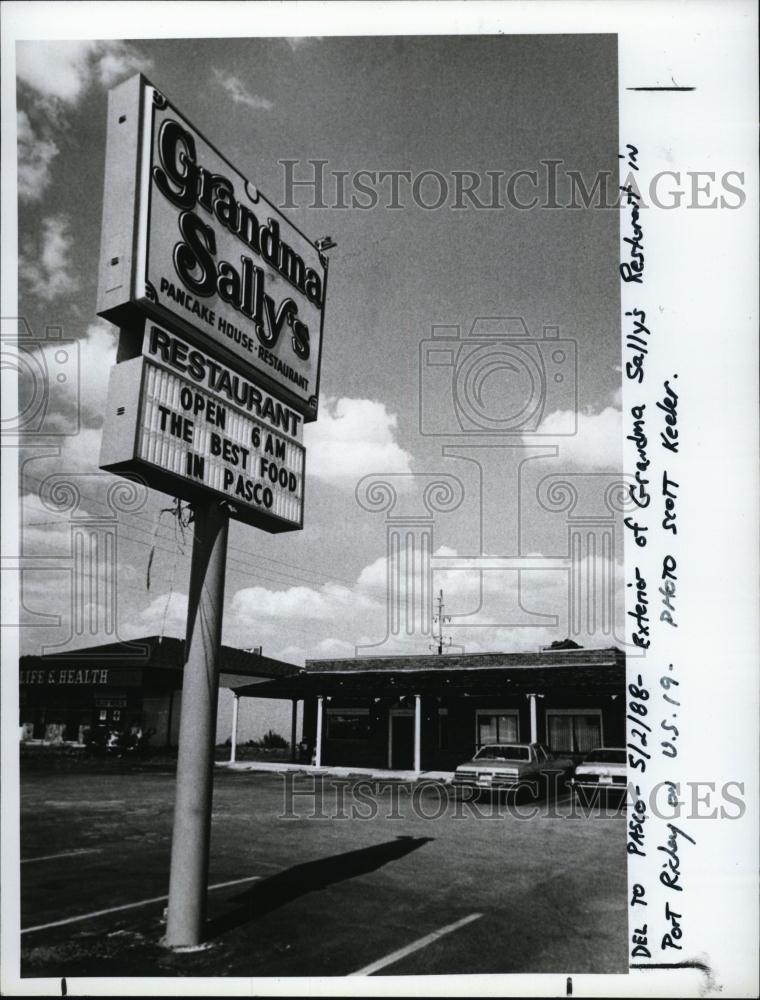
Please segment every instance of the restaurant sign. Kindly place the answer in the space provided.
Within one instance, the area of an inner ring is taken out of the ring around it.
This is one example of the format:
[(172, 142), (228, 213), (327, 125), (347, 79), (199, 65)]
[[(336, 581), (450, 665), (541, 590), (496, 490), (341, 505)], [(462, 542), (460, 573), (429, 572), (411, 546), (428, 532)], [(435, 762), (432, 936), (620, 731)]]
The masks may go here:
[(142, 356), (114, 365), (111, 372), (99, 463), (101, 468), (117, 473), (142, 475), (154, 488), (191, 502), (213, 496), (229, 502), (229, 516), (274, 533), (302, 528), (305, 450), (295, 437), (300, 427), (297, 414), (209, 356), (161, 328), (149, 322)]
[(148, 317), (187, 337), (195, 345), (225, 361), (294, 407), (307, 422), (316, 419), (327, 272), (325, 256), (153, 86), (139, 74), (113, 89), (109, 95), (106, 167), (97, 313), (124, 328)]

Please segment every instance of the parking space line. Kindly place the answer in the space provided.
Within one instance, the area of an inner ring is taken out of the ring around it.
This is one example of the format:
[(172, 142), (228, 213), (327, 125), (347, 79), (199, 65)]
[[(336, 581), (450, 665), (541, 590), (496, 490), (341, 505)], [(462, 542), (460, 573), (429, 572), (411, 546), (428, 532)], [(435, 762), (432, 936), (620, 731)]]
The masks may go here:
[[(25, 934), (66, 925), (95, 918), (168, 900), (168, 894), (156, 897), (71, 917), (36, 926), (21, 929), (20, 933)], [(208, 886), (208, 891), (214, 890), (259, 880), (262, 876), (251, 876), (239, 879), (215, 884)]]
[(482, 917), (482, 913), (474, 913), (455, 922), (429, 934), (399, 949), (361, 969), (349, 974), (349, 976), (369, 976), (383, 968), (395, 963), (405, 957), (427, 946), (442, 937)]
[(28, 858), (24, 858), (20, 860), (21, 864), (78, 856), (79, 855), (95, 853), (102, 853), (102, 849), (91, 848), (89, 849), (75, 849), (71, 851), (44, 856)]

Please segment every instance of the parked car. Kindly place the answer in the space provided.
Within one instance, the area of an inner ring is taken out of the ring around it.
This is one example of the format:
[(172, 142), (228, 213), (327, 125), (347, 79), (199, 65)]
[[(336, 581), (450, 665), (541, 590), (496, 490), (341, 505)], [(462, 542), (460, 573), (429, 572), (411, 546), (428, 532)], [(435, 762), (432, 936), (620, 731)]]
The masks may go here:
[(482, 747), (471, 760), (457, 767), (451, 784), (456, 788), (468, 787), (478, 790), (506, 795), (517, 792), (520, 787), (537, 793), (543, 787), (548, 787), (550, 782), (564, 782), (572, 773), (574, 764), (571, 758), (552, 755), (539, 743), (517, 744), (491, 744)]
[(574, 794), (578, 800), (586, 802), (596, 797), (608, 799), (612, 796), (621, 796), (625, 794), (627, 786), (627, 760), (625, 748), (597, 748), (589, 753), (582, 762), (578, 764), (570, 784)]

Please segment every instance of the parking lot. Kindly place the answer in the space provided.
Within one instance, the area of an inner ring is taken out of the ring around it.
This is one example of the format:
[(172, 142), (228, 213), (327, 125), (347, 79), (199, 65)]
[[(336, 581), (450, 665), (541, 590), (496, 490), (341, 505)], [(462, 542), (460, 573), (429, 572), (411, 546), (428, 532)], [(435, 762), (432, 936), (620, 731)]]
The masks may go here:
[(141, 772), (22, 774), (21, 884), (22, 976), (210, 975), (215, 976), (318, 976), (538, 972), (580, 973), (625, 972), (627, 960), (625, 821), (616, 811), (573, 816), (567, 795), (531, 819), (521, 819), (501, 804), (458, 802), (442, 787), (392, 783), (380, 788), (356, 779), (289, 778), (298, 794), (287, 799), (284, 775), (216, 769), (213, 813), (207, 948), (184, 954), (169, 953), (160, 944), (168, 878), (175, 776), (167, 769)]

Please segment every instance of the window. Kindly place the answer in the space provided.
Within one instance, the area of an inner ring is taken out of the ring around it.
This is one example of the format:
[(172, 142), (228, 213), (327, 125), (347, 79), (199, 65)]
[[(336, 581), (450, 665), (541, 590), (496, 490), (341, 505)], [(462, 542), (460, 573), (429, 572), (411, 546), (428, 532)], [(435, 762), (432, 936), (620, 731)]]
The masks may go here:
[(517, 711), (495, 710), (477, 710), (476, 715), (476, 748), (478, 749), (487, 744), (503, 744), (517, 742), (519, 738), (518, 731), (518, 715)]
[(331, 740), (356, 741), (368, 740), (370, 731), (369, 722), (369, 709), (328, 709), (327, 716), (327, 738)]
[(563, 711), (546, 711), (546, 718), (549, 749), (555, 752), (578, 753), (585, 753), (602, 746), (602, 728), (601, 711), (567, 710)]
[(511, 746), (507, 748), (503, 745), (486, 745), (477, 753), (476, 759), (486, 759), (506, 761), (530, 762), (530, 749), (526, 746)]

